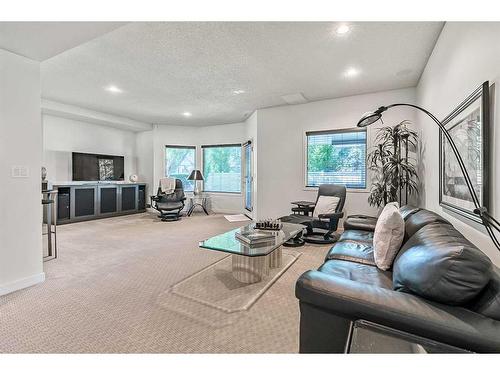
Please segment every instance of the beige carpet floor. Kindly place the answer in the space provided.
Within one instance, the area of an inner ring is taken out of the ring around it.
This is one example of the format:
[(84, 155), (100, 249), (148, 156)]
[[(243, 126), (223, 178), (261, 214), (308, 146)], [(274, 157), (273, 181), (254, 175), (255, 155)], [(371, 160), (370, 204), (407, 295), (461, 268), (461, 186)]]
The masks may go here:
[(197, 241), (245, 224), (228, 222), (222, 215), (197, 215), (171, 223), (160, 222), (152, 212), (66, 225), (58, 227), (59, 258), (44, 264), (47, 279), (44, 283), (0, 298), (0, 352), (75, 353), (213, 353), (297, 353), (299, 316), (298, 303), (294, 295), (295, 282), (303, 271), (320, 266), (329, 246), (305, 246), (298, 249), (303, 254), (260, 298), (248, 311), (226, 316), (219, 312), (207, 311), (204, 307), (184, 301), (177, 295), (165, 300), (166, 291), (182, 280), (226, 256), (224, 253), (200, 249)]

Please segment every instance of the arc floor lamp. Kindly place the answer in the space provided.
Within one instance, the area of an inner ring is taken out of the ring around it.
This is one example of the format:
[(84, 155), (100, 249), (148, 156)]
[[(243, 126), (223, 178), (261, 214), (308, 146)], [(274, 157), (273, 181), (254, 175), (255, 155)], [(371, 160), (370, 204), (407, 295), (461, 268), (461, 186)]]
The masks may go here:
[(393, 107), (403, 106), (415, 108), (427, 114), (439, 127), (448, 141), (454, 154), (456, 157), (460, 168), (465, 180), (475, 208), (473, 212), (478, 215), (488, 234), (497, 249), (500, 251), (500, 243), (495, 234), (494, 230), (500, 232), (500, 222), (490, 214), (485, 207), (482, 207), (472, 183), (464, 162), (451, 136), (443, 124), (431, 113), (425, 109), (416, 105), (404, 103), (398, 103), (380, 107), (375, 111), (366, 113), (358, 122), (357, 127), (366, 127), (374, 123), (382, 118), (382, 113)]

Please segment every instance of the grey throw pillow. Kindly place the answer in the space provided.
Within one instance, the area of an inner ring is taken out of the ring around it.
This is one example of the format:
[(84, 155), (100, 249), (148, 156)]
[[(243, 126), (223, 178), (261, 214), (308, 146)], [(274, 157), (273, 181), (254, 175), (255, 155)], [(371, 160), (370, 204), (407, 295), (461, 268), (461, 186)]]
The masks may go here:
[(377, 267), (383, 270), (387, 270), (391, 268), (394, 260), (402, 244), (404, 236), (405, 228), (404, 221), (400, 212), (399, 211), (399, 206), (395, 201), (386, 205), (379, 217), (375, 228), (373, 240), (374, 256)]

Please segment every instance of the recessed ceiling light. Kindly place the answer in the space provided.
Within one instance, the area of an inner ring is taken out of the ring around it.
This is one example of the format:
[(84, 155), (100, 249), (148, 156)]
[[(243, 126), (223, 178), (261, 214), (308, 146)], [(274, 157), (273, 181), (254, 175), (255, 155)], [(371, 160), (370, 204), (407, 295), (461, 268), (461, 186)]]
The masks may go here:
[(336, 30), (335, 30), (338, 35), (342, 35), (347, 33), (351, 30), (350, 29), (349, 25), (345, 24), (344, 24), (337, 26)]
[(233, 90), (233, 94), (237, 95), (242, 94), (246, 92), (245, 90), (237, 89), (238, 90)]
[(193, 115), (189, 112), (183, 112), (182, 115), (186, 117), (190, 117)]
[(121, 93), (124, 91), (122, 90), (116, 86), (114, 85), (110, 85), (105, 88), (105, 89), (110, 92), (113, 93)]
[(344, 74), (345, 76), (350, 78), (358, 76), (360, 73), (361, 72), (357, 69), (353, 67), (351, 67), (346, 70)]

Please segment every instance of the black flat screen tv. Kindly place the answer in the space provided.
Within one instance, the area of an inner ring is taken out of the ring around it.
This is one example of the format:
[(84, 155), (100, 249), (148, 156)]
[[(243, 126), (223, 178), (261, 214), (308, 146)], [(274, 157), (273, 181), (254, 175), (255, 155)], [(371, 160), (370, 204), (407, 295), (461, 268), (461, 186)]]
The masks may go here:
[(124, 180), (124, 156), (118, 156), (82, 153), (72, 152), (72, 177), (73, 181), (120, 181)]

